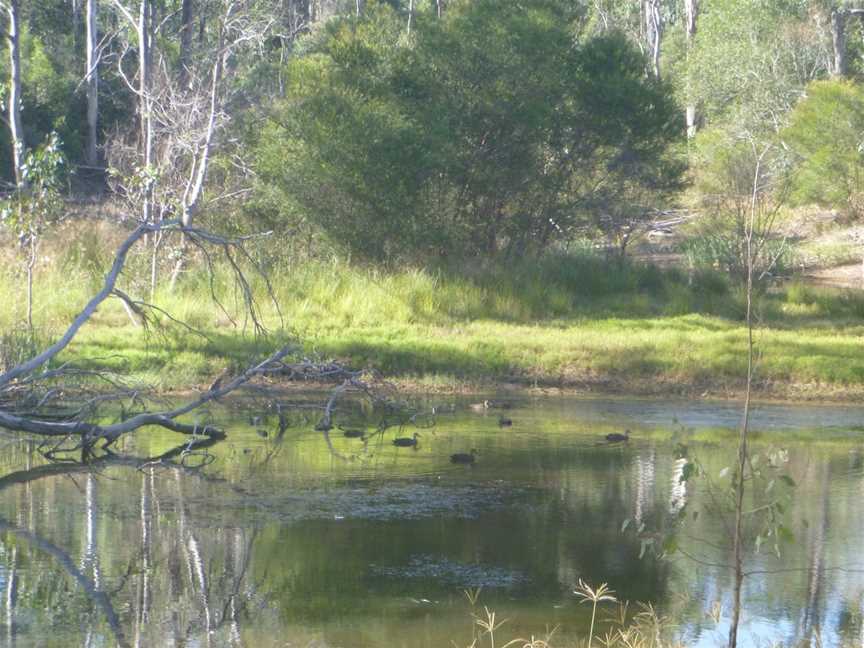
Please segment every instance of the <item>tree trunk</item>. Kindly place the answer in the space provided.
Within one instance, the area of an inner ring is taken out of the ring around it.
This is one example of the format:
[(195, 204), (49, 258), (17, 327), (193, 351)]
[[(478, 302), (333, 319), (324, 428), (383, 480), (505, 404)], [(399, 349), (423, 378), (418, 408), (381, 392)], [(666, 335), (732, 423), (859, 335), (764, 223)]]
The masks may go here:
[[(689, 58), (693, 43), (696, 34), (698, 13), (699, 9), (698, 0), (685, 0), (685, 4), (687, 57)], [(687, 137), (690, 138), (694, 137), (696, 132), (696, 121), (697, 117), (695, 104), (692, 99), (692, 93), (688, 60), (687, 86), (688, 104), (686, 107), (686, 121)]]
[(94, 167), (99, 166), (98, 143), (98, 92), (99, 78), (98, 73), (99, 55), (97, 51), (98, 32), (97, 23), (97, 0), (87, 0), (86, 9), (86, 57), (87, 75), (86, 79), (87, 113), (88, 132), (86, 150), (86, 160), (89, 165)]
[(647, 47), (651, 61), (652, 67), (652, 73), (655, 78), (660, 78), (660, 48), (662, 32), (662, 18), (660, 12), (660, 0), (644, 0), (645, 35)]
[(183, 0), (181, 10), (180, 48), (179, 55), (179, 83), (181, 87), (185, 86), (187, 82), (190, 62), (194, 15), (193, 8), (193, 0)]
[(838, 77), (845, 76), (847, 71), (846, 52), (846, 36), (845, 32), (846, 14), (846, 10), (836, 8), (831, 11), (831, 30), (834, 60), (832, 74)]
[(72, 18), (72, 29), (73, 49), (77, 49), (77, 38), (79, 30), (81, 15), (81, 0), (71, 0)]
[(150, 74), (151, 47), (150, 38), (150, 17), (152, 10), (150, 0), (141, 0), (140, 5), (137, 32), (139, 47), (139, 102), (141, 137), (141, 148), (144, 170), (149, 175), (145, 181), (144, 194), (142, 204), (142, 218), (144, 222), (151, 222), (152, 213), (153, 181), (149, 176), (152, 170), (153, 154), (152, 100)]
[(16, 186), (20, 189), (24, 187), (26, 183), (23, 177), (23, 162), (25, 147), (23, 137), (23, 130), (21, 118), (21, 76), (20, 53), (20, 19), (19, 0), (8, 0), (6, 7), (9, 21), (7, 35), (10, 60), (8, 110), (11, 142), (13, 150), (13, 161)]
[(407, 34), (410, 38), (412, 22), (414, 11), (414, 4), (413, 0), (409, 0), (408, 16), (407, 29)]

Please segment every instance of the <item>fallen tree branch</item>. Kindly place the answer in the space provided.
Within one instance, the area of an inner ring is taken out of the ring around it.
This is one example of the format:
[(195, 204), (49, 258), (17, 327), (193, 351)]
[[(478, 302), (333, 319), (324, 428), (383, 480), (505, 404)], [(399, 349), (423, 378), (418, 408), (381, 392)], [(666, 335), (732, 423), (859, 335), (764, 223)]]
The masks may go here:
[(92, 316), (96, 311), (99, 305), (112, 294), (117, 280), (125, 264), (128, 253), (138, 240), (148, 233), (154, 232), (171, 224), (166, 222), (161, 225), (157, 225), (145, 223), (140, 224), (120, 246), (117, 251), (111, 269), (106, 276), (103, 288), (93, 297), (76, 317), (59, 340), (31, 359), (14, 367), (0, 376), (0, 389), (22, 376), (27, 375), (55, 357), (68, 346), (79, 330)]

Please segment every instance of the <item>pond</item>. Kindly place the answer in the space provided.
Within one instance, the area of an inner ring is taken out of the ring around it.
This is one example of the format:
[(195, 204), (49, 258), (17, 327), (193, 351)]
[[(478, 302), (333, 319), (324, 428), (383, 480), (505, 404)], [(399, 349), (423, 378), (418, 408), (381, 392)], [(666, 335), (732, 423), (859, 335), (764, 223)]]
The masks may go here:
[[(586, 634), (591, 612), (572, 592), (580, 578), (595, 586), (606, 581), (620, 600), (648, 603), (675, 622), (674, 632), (687, 646), (722, 646), (729, 627), (731, 549), (724, 516), (712, 503), (724, 498), (723, 469), (734, 461), (738, 406), (726, 403), (511, 395), (512, 409), (477, 413), (465, 399), (430, 396), (418, 405), (438, 412), (417, 425), (360, 440), (314, 431), (314, 414), (296, 416), (280, 436), (272, 413), (257, 420), (252, 400), (213, 413), (229, 431), (228, 439), (171, 466), (107, 460), (90, 467), (46, 465), (28, 442), (5, 438), (0, 470), (0, 644), (22, 646), (112, 645), (406, 647), (468, 646), (485, 605), (506, 623), (496, 632), (499, 646), (512, 637), (540, 636), (555, 625), (554, 645), (566, 646)], [(864, 558), (862, 407), (763, 405), (755, 412), (756, 452), (784, 449), (782, 471), (796, 482), (791, 499), (782, 520), (795, 538), (784, 538), (777, 557), (770, 539), (757, 552), (750, 537), (741, 645), (840, 645), (863, 644)], [(143, 431), (123, 442), (123, 452), (152, 457), (179, 442), (175, 434)], [(682, 481), (681, 442), (710, 476)], [(642, 539), (673, 537), (677, 550), (661, 559)], [(364, 425), (360, 406), (339, 413), (344, 425)], [(605, 445), (604, 434), (631, 429), (630, 443)], [(477, 449), (475, 465), (452, 464), (450, 454)], [(392, 437), (419, 433), (417, 448), (393, 446)], [(616, 608), (607, 603), (599, 616), (605, 620)], [(498, 426), (502, 414), (514, 421), (511, 427)], [(293, 395), (298, 404), (316, 399)], [(480, 594), (473, 607), (466, 594)]]

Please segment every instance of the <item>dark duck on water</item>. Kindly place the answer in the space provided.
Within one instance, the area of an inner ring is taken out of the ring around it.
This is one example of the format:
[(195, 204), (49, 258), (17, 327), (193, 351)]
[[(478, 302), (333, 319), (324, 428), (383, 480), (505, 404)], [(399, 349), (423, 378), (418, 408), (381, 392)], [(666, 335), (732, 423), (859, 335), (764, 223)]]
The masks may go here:
[(417, 440), (420, 435), (415, 432), (412, 437), (407, 437), (395, 438), (392, 443), (398, 447), (417, 447)]
[(629, 430), (625, 430), (624, 434), (616, 433), (610, 433), (605, 436), (605, 440), (610, 444), (615, 443), (619, 443), (623, 442), (625, 443), (629, 441), (630, 431)]
[(458, 464), (474, 464), (476, 460), (476, 456), (477, 450), (473, 449), (468, 453), (455, 453), (450, 456), (450, 462)]

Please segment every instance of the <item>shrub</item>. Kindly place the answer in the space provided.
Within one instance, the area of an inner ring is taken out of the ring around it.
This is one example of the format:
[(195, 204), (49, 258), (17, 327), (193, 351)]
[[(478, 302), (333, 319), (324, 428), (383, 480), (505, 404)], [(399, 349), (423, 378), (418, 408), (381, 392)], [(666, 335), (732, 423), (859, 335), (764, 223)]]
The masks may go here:
[(440, 21), (419, 15), (410, 40), (405, 37), (404, 21), (385, 5), (370, 3), (362, 17), (332, 20), (316, 47), (290, 64), (288, 95), (258, 142), (258, 166), (262, 185), (280, 188), (285, 219), (305, 213), (333, 242), (356, 257), (377, 261), (421, 263), (427, 259), (531, 255), (573, 237), (587, 222), (631, 212), (677, 186), (682, 169), (670, 146), (681, 137), (670, 87), (645, 77), (643, 56), (621, 36), (611, 35), (573, 42), (573, 4), (559, 0), (533, 0), (523, 3), (478, 0), (453, 3)]
[(862, 149), (862, 134), (864, 130), (864, 88), (857, 83), (843, 80), (814, 81), (807, 89), (807, 96), (793, 109), (789, 125), (782, 133), (783, 138), (797, 155), (797, 171), (794, 176), (792, 199), (799, 204), (813, 202), (840, 209), (857, 216), (864, 214), (864, 153)]

